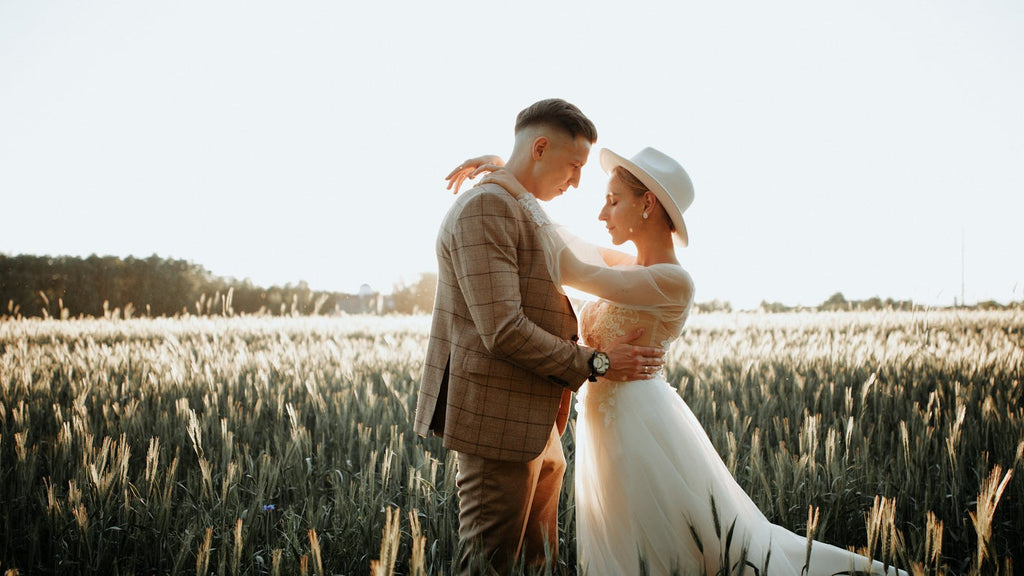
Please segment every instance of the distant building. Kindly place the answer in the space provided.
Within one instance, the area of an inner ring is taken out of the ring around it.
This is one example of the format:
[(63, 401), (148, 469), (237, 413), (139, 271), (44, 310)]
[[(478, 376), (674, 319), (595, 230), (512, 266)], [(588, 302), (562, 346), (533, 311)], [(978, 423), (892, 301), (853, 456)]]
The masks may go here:
[(347, 314), (362, 314), (383, 315), (394, 311), (394, 299), (392, 295), (385, 295), (375, 290), (368, 284), (362, 284), (357, 294), (351, 295), (338, 303), (337, 308), (339, 311)]

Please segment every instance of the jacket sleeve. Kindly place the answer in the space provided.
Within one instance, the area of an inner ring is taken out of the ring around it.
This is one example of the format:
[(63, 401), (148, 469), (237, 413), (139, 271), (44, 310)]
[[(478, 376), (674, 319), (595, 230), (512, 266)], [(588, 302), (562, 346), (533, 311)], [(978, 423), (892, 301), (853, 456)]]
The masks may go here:
[(572, 389), (578, 388), (589, 374), (588, 360), (593, 351), (543, 330), (525, 315), (521, 302), (518, 250), (520, 238), (518, 219), (521, 210), (510, 196), (504, 193), (483, 192), (467, 202), (455, 226), (451, 248), (451, 255), (460, 290), (467, 303), (470, 314), (485, 347), (494, 356), (505, 359)]

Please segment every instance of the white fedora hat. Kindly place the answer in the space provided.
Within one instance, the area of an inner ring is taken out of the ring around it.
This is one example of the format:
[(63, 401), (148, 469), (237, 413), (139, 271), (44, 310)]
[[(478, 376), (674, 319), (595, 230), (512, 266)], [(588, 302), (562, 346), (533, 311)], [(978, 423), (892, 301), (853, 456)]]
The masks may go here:
[(688, 236), (682, 214), (694, 201), (694, 191), (692, 183), (688, 175), (681, 165), (670, 157), (652, 147), (646, 147), (629, 160), (604, 147), (600, 152), (600, 161), (602, 169), (610, 175), (617, 166), (622, 166), (637, 178), (657, 196), (674, 225), (677, 239), (682, 246), (688, 246)]

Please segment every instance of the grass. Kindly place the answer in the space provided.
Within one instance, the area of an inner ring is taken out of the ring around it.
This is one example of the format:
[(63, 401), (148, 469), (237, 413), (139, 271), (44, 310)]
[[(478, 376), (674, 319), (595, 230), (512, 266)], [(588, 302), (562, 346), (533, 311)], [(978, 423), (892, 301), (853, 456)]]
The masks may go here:
[[(454, 459), (435, 438), (419, 439), (410, 430), (429, 321), (426, 317), (250, 317), (189, 317), (172, 319), (0, 320), (0, 570), (23, 574), (449, 574), (458, 549)], [(670, 353), (666, 375), (698, 416), (735, 477), (773, 522), (838, 546), (851, 547), (923, 574), (1009, 574), (1024, 557), (1024, 397), (1024, 315), (1019, 312), (924, 312), (696, 315)], [(563, 496), (560, 564), (550, 568), (554, 574), (575, 574), (571, 464)], [(563, 437), (568, 461), (573, 462), (572, 429)]]

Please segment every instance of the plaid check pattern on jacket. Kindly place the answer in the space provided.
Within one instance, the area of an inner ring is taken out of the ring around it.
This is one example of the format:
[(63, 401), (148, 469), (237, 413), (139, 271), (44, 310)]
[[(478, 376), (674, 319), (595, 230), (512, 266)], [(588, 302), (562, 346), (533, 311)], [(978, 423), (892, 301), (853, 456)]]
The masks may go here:
[(438, 281), (431, 328), (413, 430), (423, 437), (431, 431), (442, 436), (446, 448), (486, 458), (510, 461), (528, 461), (542, 452), (555, 422), (562, 433), (568, 419), (572, 392), (578, 390), (589, 374), (589, 359), (594, 350), (577, 345), (577, 319), (567, 298), (557, 290), (548, 273), (536, 226), (517, 202), (499, 186), (484, 183), (460, 195), (447, 214), (437, 237)]

